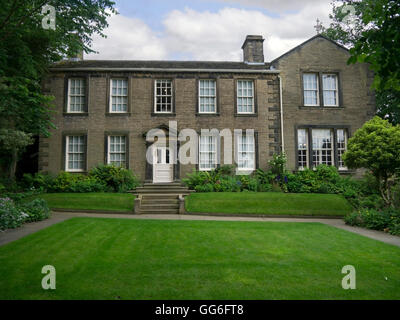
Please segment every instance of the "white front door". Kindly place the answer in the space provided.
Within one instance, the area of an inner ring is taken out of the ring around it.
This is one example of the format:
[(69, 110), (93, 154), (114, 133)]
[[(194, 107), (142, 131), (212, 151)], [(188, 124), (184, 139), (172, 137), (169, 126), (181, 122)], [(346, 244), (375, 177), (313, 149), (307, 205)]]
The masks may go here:
[(173, 181), (173, 167), (172, 154), (169, 148), (165, 147), (154, 147), (153, 152), (153, 183), (167, 183)]

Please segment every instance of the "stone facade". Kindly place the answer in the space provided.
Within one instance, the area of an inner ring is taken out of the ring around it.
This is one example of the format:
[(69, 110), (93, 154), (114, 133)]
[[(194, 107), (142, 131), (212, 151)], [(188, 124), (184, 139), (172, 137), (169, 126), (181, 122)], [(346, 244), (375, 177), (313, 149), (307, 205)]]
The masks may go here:
[[(119, 134), (127, 136), (127, 165), (143, 181), (152, 179), (145, 156), (148, 145), (144, 137), (145, 133), (154, 128), (165, 128), (170, 121), (177, 121), (178, 131), (189, 127), (198, 132), (202, 129), (255, 129), (256, 167), (265, 169), (271, 156), (281, 150), (280, 84), (279, 75), (282, 79), (283, 95), (283, 129), (285, 145), (284, 149), (288, 155), (290, 169), (296, 169), (296, 141), (295, 128), (299, 125), (347, 125), (350, 135), (374, 114), (374, 96), (369, 89), (373, 77), (365, 65), (346, 65), (348, 52), (337, 45), (321, 37), (316, 37), (289, 53), (269, 63), (260, 63), (262, 52), (262, 41), (257, 37), (251, 36), (246, 39), (243, 48), (246, 57), (252, 57), (254, 63), (229, 62), (117, 61), (94, 61), (62, 62), (55, 65), (43, 83), (43, 91), (55, 97), (56, 108), (53, 119), (56, 129), (51, 130), (50, 138), (40, 138), (39, 153), (39, 171), (53, 173), (65, 170), (65, 135), (84, 134), (86, 138), (86, 159), (85, 172), (95, 165), (107, 162), (107, 148), (106, 137), (110, 134)], [(302, 103), (301, 70), (338, 72), (340, 76), (342, 102), (339, 107), (331, 108), (303, 107)], [(66, 89), (69, 77), (77, 77), (86, 79), (86, 106), (84, 112), (75, 114), (66, 112)], [(208, 115), (198, 113), (198, 83), (200, 79), (215, 79), (217, 89), (217, 113)], [(173, 86), (173, 112), (169, 114), (154, 114), (154, 84), (156, 79), (171, 79)], [(109, 113), (110, 78), (127, 78), (128, 88), (128, 109), (126, 113)], [(236, 86), (239, 79), (254, 80), (254, 91), (255, 113), (247, 115), (236, 114)], [(174, 166), (174, 179), (180, 179), (193, 170), (196, 164)], [(224, 159), (223, 146), (221, 146), (221, 159)]]
[[(297, 147), (296, 128), (302, 127), (335, 128), (347, 128), (349, 137), (367, 121), (373, 117), (375, 112), (375, 93), (370, 89), (373, 81), (373, 73), (366, 64), (360, 64), (346, 65), (350, 56), (348, 50), (322, 36), (318, 35), (271, 62), (274, 68), (278, 69), (282, 80), (283, 124), (284, 148), (288, 158), (288, 167), (293, 170), (297, 170), (297, 157), (296, 153)], [(303, 96), (302, 73), (314, 72), (319, 74), (328, 73), (334, 73), (338, 75), (339, 91), (339, 102), (337, 107), (309, 106), (304, 106)]]

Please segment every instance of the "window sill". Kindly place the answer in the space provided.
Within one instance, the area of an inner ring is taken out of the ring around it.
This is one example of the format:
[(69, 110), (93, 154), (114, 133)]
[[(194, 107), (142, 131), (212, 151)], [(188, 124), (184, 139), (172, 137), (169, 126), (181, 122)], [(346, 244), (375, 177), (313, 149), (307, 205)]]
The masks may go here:
[(299, 106), (298, 108), (301, 110), (340, 110), (345, 108), (342, 106)]
[(201, 113), (197, 112), (196, 115), (197, 116), (201, 117), (216, 116), (220, 116), (220, 114), (218, 113)]
[(242, 113), (244, 114), (239, 113), (235, 113), (234, 116), (237, 117), (258, 117), (258, 114), (256, 113), (248, 114)]
[(159, 117), (157, 116), (164, 117), (174, 117), (177, 115), (174, 113), (160, 113), (152, 112), (151, 115), (153, 117)]
[(88, 112), (77, 113), (63, 112), (63, 116), (70, 117), (68, 116), (77, 117), (75, 116), (80, 117), (86, 117), (88, 116)]
[(111, 117), (115, 116), (119, 117), (117, 116), (131, 116), (131, 113), (129, 112), (123, 112), (119, 113), (115, 112), (116, 113), (110, 112), (106, 112), (105, 115), (107, 116), (111, 116)]

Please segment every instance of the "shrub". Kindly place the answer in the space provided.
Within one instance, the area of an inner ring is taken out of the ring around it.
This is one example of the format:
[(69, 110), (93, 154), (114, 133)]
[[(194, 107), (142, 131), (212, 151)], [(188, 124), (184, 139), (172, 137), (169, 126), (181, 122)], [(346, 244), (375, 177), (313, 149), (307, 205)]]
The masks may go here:
[(12, 228), (16, 228), (22, 225), (22, 224), (28, 216), (28, 215), (21, 210), (17, 207), (12, 199), (8, 198), (0, 198), (0, 230), (3, 230)]
[(209, 183), (201, 185), (199, 185), (195, 186), (195, 191), (198, 192), (212, 192), (214, 191), (214, 187), (213, 184)]
[(387, 231), (395, 235), (400, 235), (400, 211), (388, 208), (383, 210), (367, 209), (361, 209), (355, 212), (352, 212), (344, 217), (345, 223), (354, 226), (359, 226), (368, 228), (376, 230)]
[(21, 184), (24, 189), (35, 190), (37, 190), (43, 192), (50, 190), (53, 188), (54, 180), (55, 178), (51, 175), (47, 174), (43, 174), (37, 173), (33, 175), (28, 173), (29, 174), (24, 174), (21, 180)]
[(50, 217), (50, 210), (47, 203), (44, 199), (35, 199), (31, 201), (20, 205), (20, 209), (25, 213), (27, 214), (26, 222), (27, 221), (32, 222), (36, 221), (40, 221), (46, 219)]
[(94, 178), (103, 183), (109, 188), (116, 192), (125, 192), (131, 190), (140, 185), (139, 180), (134, 176), (133, 172), (127, 169), (113, 165), (104, 165), (102, 164), (90, 170), (89, 177)]

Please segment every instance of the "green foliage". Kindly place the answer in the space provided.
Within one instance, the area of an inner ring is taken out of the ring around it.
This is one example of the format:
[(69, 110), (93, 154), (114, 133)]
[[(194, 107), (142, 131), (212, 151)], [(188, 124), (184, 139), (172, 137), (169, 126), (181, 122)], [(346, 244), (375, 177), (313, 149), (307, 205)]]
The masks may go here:
[(371, 229), (385, 231), (395, 235), (400, 235), (400, 210), (388, 209), (381, 210), (371, 209), (361, 209), (356, 212), (352, 212), (352, 213), (345, 216), (345, 220), (346, 224), (363, 227)]
[(22, 225), (24, 221), (28, 218), (28, 215), (21, 210), (15, 203), (12, 199), (7, 197), (5, 198), (0, 198), (0, 230), (10, 229), (12, 228), (16, 228)]
[(191, 189), (200, 192), (230, 192), (253, 191), (271, 191), (271, 185), (267, 182), (259, 180), (259, 177), (244, 175), (233, 175), (232, 169), (224, 171), (219, 168), (211, 171), (194, 171), (191, 173), (187, 174), (186, 178), (182, 179), (183, 183)]
[(50, 217), (50, 210), (46, 201), (43, 199), (38, 198), (33, 200), (29, 202), (23, 203), (20, 207), (21, 210), (29, 216), (25, 220), (29, 222), (40, 221), (46, 219)]
[(101, 164), (96, 167), (92, 168), (89, 173), (89, 178), (94, 178), (101, 182), (105, 184), (107, 188), (111, 188), (114, 192), (125, 192), (131, 190), (140, 185), (139, 181), (131, 171), (122, 167), (117, 166), (113, 165), (105, 165)]
[[(90, 48), (92, 35), (97, 34), (104, 36), (103, 31), (108, 25), (106, 20), (115, 10), (113, 1), (105, 0), (84, 1), (66, 0), (57, 0), (45, 1), (34, 0), (30, 1), (2, 1), (0, 15), (0, 127), (7, 129), (17, 139), (9, 141), (15, 145), (24, 139), (24, 146), (28, 140), (17, 136), (23, 134), (27, 137), (31, 134), (48, 136), (50, 128), (54, 127), (51, 121), (52, 102), (53, 98), (42, 93), (42, 80), (52, 63), (57, 62), (68, 56), (72, 56), (82, 48), (86, 53), (94, 51)], [(56, 10), (56, 30), (47, 30), (42, 27), (42, 7), (45, 3), (54, 6)], [(4, 146), (0, 144), (0, 156), (4, 161), (11, 162), (9, 175), (14, 177), (17, 158), (15, 153), (8, 153)]]
[(355, 133), (353, 137), (349, 139), (347, 151), (343, 154), (343, 159), (349, 168), (364, 168), (369, 169), (372, 174), (378, 181), (382, 197), (387, 205), (393, 206), (393, 197), (392, 186), (396, 184), (398, 178), (397, 174), (400, 167), (400, 125), (394, 126), (387, 121), (376, 116), (371, 120), (365, 123), (362, 128), (358, 129)]

